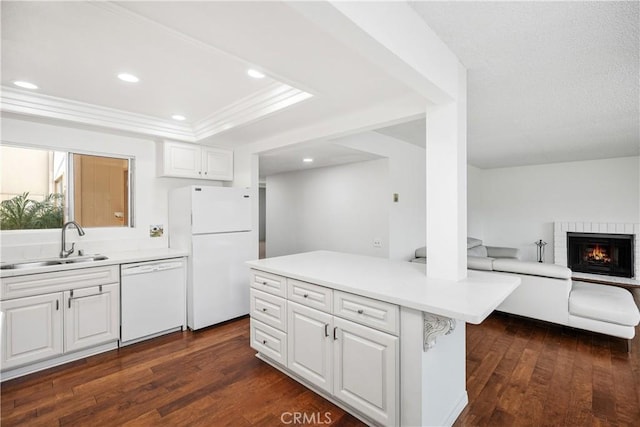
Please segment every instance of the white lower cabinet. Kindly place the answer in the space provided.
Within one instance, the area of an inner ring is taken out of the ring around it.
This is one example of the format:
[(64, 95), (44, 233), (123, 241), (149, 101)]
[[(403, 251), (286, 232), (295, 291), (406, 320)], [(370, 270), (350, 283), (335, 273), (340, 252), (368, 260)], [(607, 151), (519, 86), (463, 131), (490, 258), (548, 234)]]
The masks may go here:
[(286, 366), (287, 364), (287, 335), (283, 332), (262, 323), (252, 318), (250, 324), (251, 347), (255, 349), (281, 365)]
[(0, 306), (3, 318), (2, 333), (2, 369), (5, 369), (60, 355), (63, 351), (63, 340), (62, 325), (63, 321), (62, 300), (62, 293), (41, 295), (0, 302)]
[(333, 329), (332, 315), (289, 301), (288, 306), (288, 368), (301, 377), (323, 390), (331, 393), (333, 389), (333, 356), (332, 349), (333, 339), (332, 335)]
[(336, 317), (334, 323), (336, 337), (334, 344), (334, 366), (333, 395), (383, 425), (394, 425), (396, 421), (396, 411), (398, 407), (398, 394), (399, 390), (397, 368), (399, 361), (399, 349), (397, 337)]
[[(270, 279), (282, 284), (286, 283), (288, 300), (283, 299), (284, 293), (280, 292), (278, 297), (268, 296), (255, 289), (262, 289), (264, 285), (259, 281), (252, 280), (251, 346), (269, 359), (278, 363), (281, 368), (349, 407), (376, 424), (385, 425), (399, 425), (399, 339), (396, 335), (399, 307), (390, 304), (271, 274)], [(286, 323), (279, 313), (286, 306)], [(253, 277), (261, 276), (262, 272), (253, 271)], [(266, 316), (269, 312), (275, 313), (273, 317)], [(340, 316), (344, 312), (349, 320)], [(282, 354), (285, 345), (287, 354)], [(262, 322), (267, 322), (278, 329), (268, 325)]]
[(74, 351), (94, 346), (105, 342), (117, 340), (119, 336), (119, 284), (106, 285), (80, 289), (64, 292), (65, 308), (64, 316), (65, 334), (65, 351)]
[[(108, 343), (117, 343), (119, 337), (120, 311), (118, 266), (109, 266), (59, 272), (19, 276), (1, 279), (4, 300), (0, 301), (0, 309), (2, 317), (0, 336), (0, 343), (2, 347), (0, 366), (4, 373), (15, 368), (18, 370), (37, 362), (42, 362), (62, 356), (68, 357), (69, 353)], [(46, 290), (51, 292), (30, 296), (29, 293), (38, 294)]]

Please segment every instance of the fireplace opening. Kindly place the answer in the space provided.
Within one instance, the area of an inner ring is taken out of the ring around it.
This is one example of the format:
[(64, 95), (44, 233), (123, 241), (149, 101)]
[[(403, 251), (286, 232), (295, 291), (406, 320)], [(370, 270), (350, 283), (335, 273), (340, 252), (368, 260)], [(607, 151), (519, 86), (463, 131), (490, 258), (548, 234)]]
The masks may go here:
[(584, 233), (567, 232), (567, 248), (568, 266), (572, 271), (630, 278), (634, 276), (634, 236), (622, 234)]

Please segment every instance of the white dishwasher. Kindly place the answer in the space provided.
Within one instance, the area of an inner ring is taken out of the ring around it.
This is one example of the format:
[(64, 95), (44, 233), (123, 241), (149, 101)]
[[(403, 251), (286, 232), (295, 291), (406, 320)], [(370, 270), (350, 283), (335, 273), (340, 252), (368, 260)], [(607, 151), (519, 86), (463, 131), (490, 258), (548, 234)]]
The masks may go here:
[(186, 274), (184, 258), (176, 259), (162, 260), (121, 265), (121, 345), (126, 345), (177, 330), (183, 330), (186, 325)]

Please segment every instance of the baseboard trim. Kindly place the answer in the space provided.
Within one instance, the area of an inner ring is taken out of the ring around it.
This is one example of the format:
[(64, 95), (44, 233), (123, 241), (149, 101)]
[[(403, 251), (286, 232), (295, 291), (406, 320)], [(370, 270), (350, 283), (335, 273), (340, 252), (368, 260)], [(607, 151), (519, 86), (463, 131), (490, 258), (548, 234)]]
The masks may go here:
[(58, 366), (63, 364), (95, 355), (108, 351), (118, 349), (118, 341), (114, 341), (109, 343), (108, 343), (71, 353), (62, 355), (54, 358), (37, 362), (8, 370), (0, 373), (1, 378), (1, 382), (37, 372)]
[(446, 419), (444, 425), (452, 426), (460, 415), (469, 402), (468, 398), (468, 394), (466, 389), (454, 407), (449, 415)]

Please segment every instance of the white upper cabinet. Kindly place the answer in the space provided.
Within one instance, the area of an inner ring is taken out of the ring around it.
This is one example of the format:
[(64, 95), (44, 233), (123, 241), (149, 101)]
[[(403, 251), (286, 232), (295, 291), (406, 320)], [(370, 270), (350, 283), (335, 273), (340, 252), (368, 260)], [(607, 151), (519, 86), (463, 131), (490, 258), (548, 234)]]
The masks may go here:
[(158, 147), (158, 174), (162, 176), (197, 178), (201, 177), (201, 147), (196, 145), (170, 142), (161, 142)]
[(202, 147), (202, 154), (201, 159), (202, 165), (201, 167), (204, 179), (229, 181), (233, 180), (233, 152), (230, 150), (208, 147)]
[(166, 141), (158, 143), (157, 152), (157, 167), (159, 176), (172, 177), (193, 178), (210, 180), (233, 181), (233, 151), (225, 149), (202, 146), (194, 144)]

